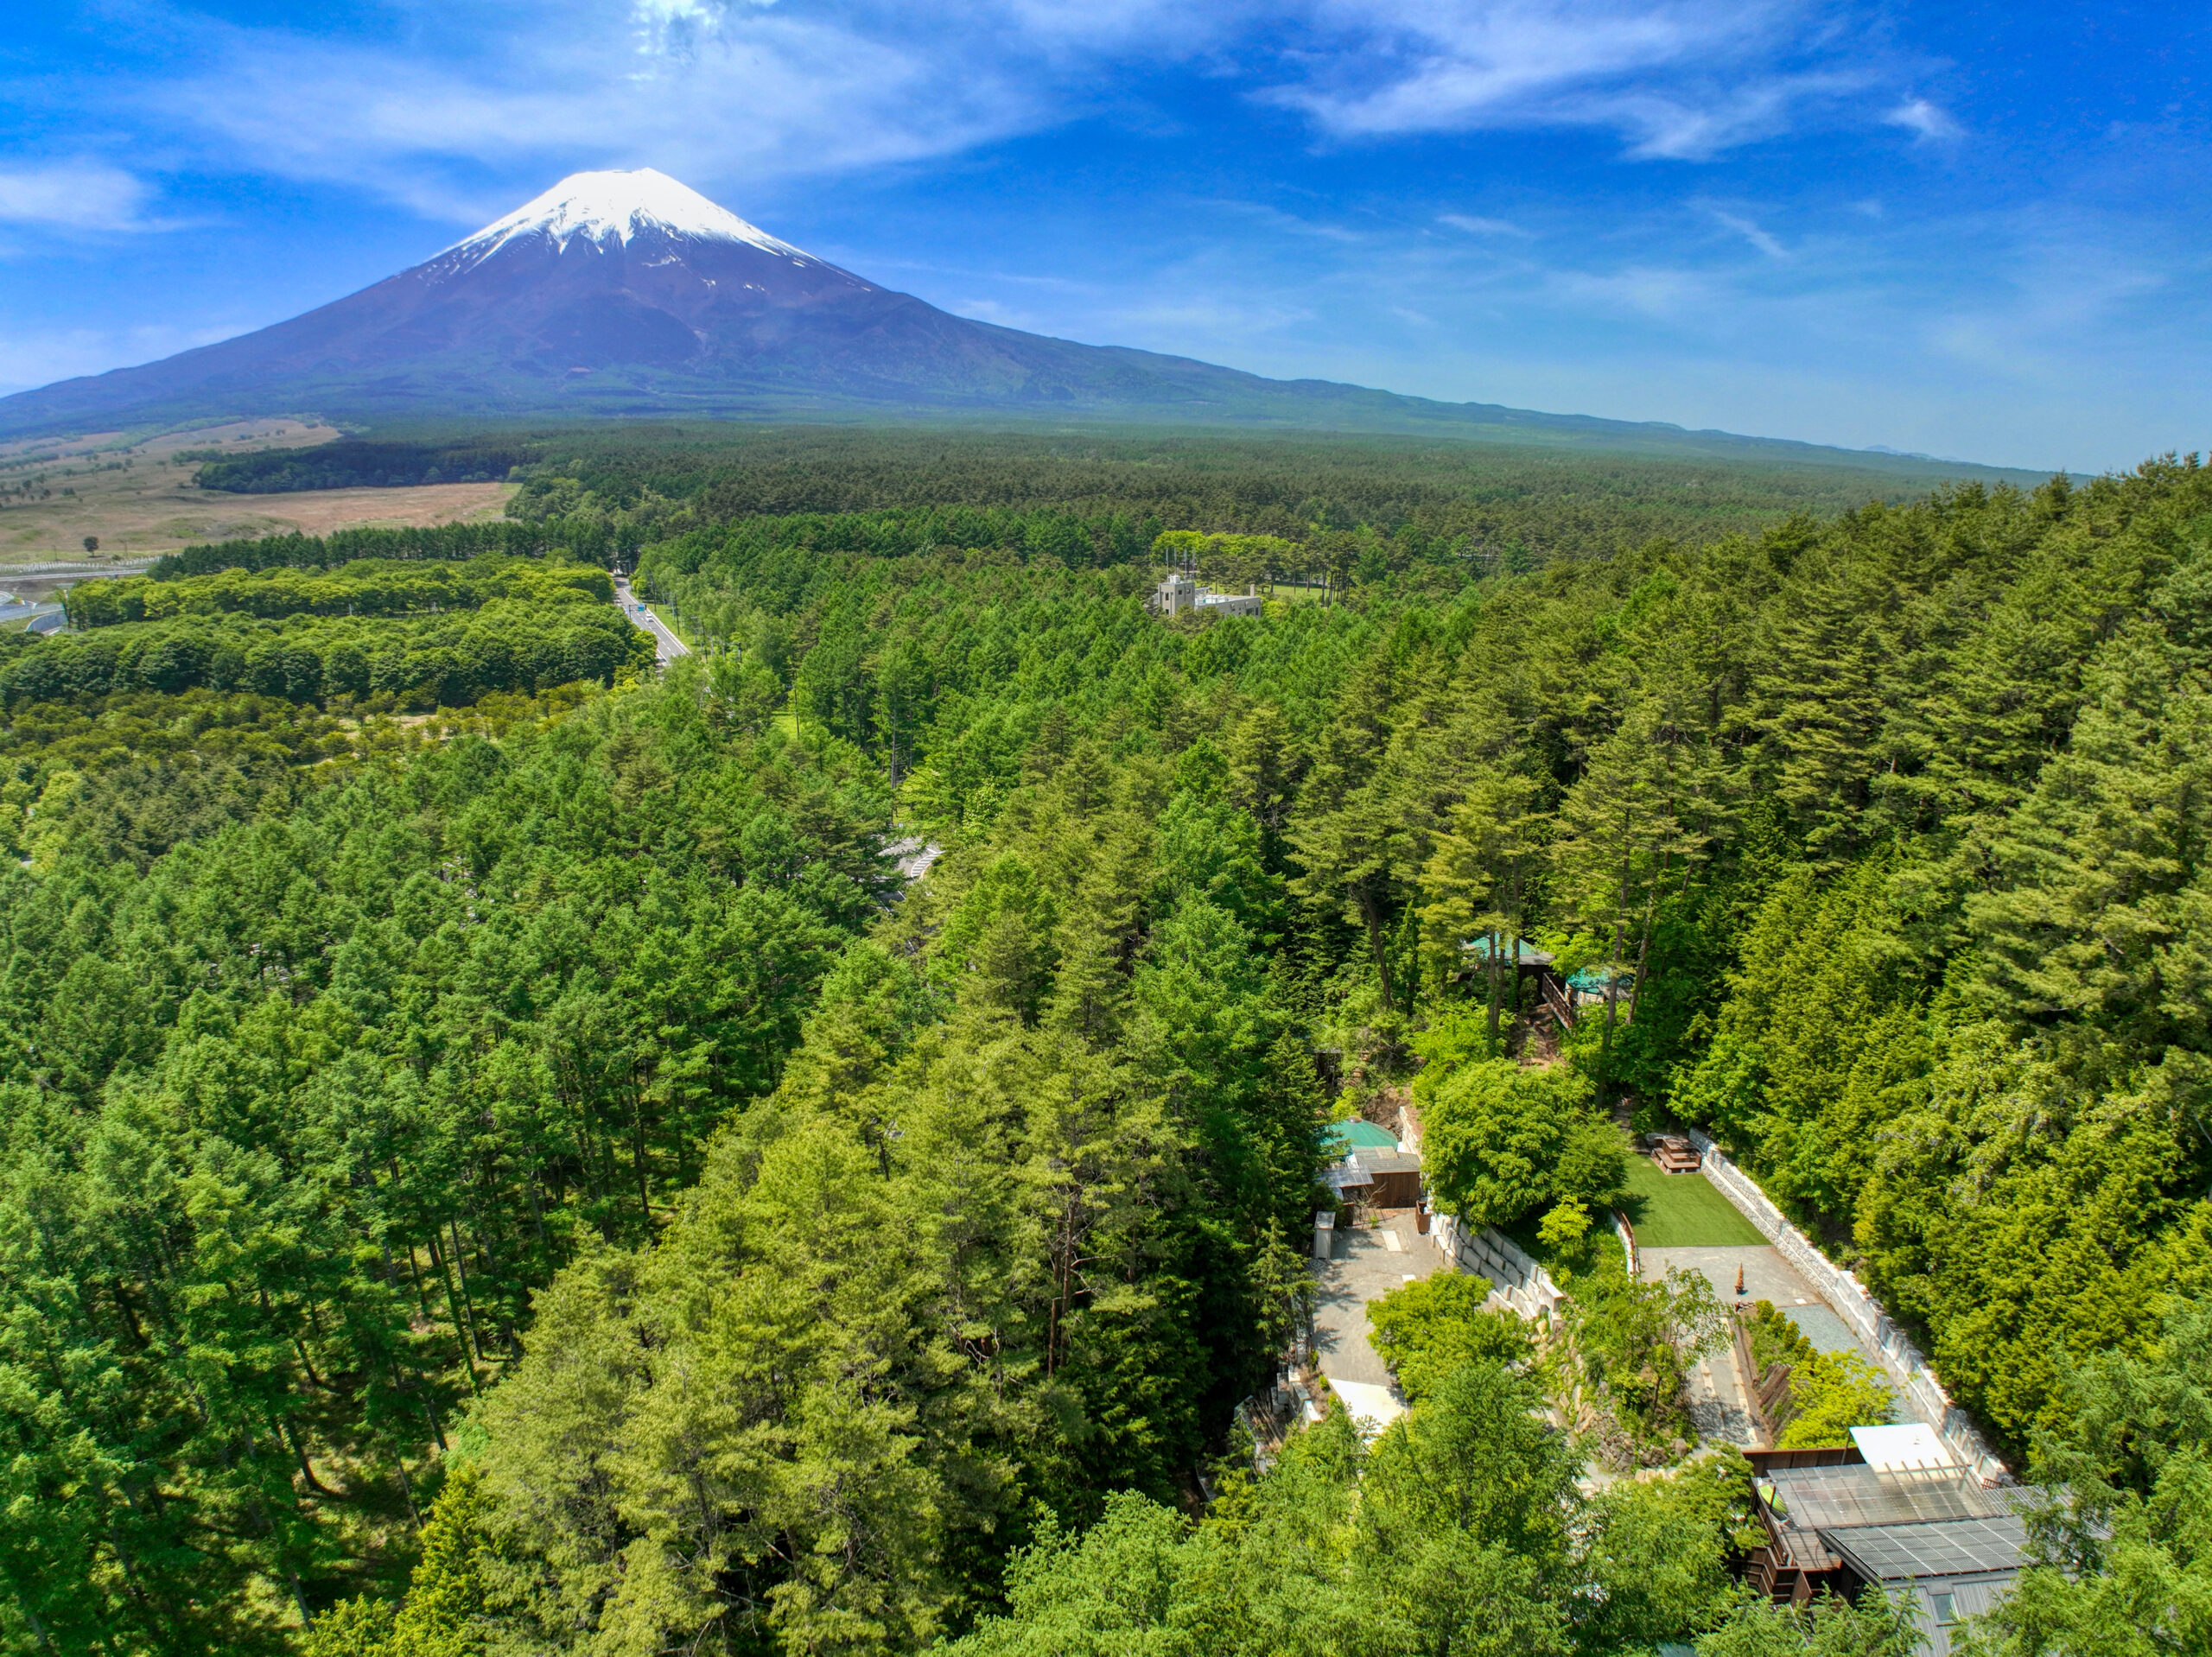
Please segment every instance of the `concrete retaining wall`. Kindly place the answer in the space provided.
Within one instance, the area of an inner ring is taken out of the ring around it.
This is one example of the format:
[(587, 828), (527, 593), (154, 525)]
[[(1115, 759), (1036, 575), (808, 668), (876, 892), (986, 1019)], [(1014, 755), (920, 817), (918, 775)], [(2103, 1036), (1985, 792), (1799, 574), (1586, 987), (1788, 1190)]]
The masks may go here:
[(1487, 1277), (1509, 1308), (1531, 1320), (1548, 1317), (1561, 1299), (1561, 1292), (1542, 1267), (1510, 1239), (1491, 1227), (1469, 1228), (1455, 1216), (1438, 1213), (1433, 1219), (1429, 1235), (1440, 1252), (1461, 1271)]
[(1703, 1156), (1703, 1171), (1783, 1256), (1811, 1283), (1879, 1361), (1910, 1405), (1938, 1432), (1958, 1464), (1973, 1470), (1986, 1483), (2002, 1482), (2010, 1475), (1964, 1412), (1953, 1402), (1921, 1353), (1852, 1273), (1834, 1265), (1705, 1134), (1694, 1129), (1688, 1135)]

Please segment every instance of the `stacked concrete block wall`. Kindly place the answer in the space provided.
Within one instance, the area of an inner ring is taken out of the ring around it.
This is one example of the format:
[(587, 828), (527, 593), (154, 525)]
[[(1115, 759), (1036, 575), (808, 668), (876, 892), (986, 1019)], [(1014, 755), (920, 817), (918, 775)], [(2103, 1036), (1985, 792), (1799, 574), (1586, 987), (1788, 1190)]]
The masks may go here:
[(1921, 1353), (1852, 1273), (1831, 1263), (1731, 1161), (1709, 1137), (1693, 1129), (1688, 1135), (1703, 1157), (1705, 1174), (1786, 1260), (1808, 1280), (1878, 1359), (1913, 1407), (1938, 1432), (1956, 1462), (1989, 1483), (2007, 1478), (2006, 1470), (1964, 1412), (1953, 1402)]
[(1501, 1233), (1490, 1227), (1471, 1228), (1453, 1216), (1435, 1215), (1429, 1235), (1441, 1253), (1462, 1272), (1484, 1276), (1494, 1285), (1497, 1296), (1519, 1316), (1533, 1320), (1548, 1317), (1562, 1298), (1560, 1291), (1540, 1265)]

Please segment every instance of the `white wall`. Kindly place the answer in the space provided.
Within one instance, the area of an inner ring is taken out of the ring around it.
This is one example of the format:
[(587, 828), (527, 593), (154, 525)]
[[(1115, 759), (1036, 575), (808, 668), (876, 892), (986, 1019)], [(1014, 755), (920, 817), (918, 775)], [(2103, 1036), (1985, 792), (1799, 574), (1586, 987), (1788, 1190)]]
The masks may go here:
[(1705, 1134), (1694, 1129), (1688, 1135), (1701, 1153), (1706, 1175), (1788, 1261), (1809, 1280), (1867, 1348), (1875, 1352), (1910, 1405), (1936, 1430), (1959, 1465), (1971, 1469), (1987, 1484), (2005, 1481), (2010, 1475), (1965, 1413), (1954, 1403), (1921, 1353), (1852, 1273), (1832, 1263)]

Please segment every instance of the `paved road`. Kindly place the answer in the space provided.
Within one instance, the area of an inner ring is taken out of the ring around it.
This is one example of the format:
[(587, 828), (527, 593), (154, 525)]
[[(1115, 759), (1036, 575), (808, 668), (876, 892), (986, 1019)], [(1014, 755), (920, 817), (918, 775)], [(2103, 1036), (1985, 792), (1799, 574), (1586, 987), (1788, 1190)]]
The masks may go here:
[(899, 873), (910, 883), (918, 880), (925, 875), (941, 856), (941, 847), (912, 837), (888, 843), (884, 848), (885, 854), (893, 857)]
[(617, 575), (613, 582), (617, 603), (632, 623), (650, 633), (654, 638), (659, 663), (664, 666), (679, 657), (691, 653), (690, 649), (648, 608), (644, 606), (634, 598), (626, 577)]
[[(1861, 1345), (1842, 1318), (1820, 1298), (1817, 1289), (1773, 1247), (1761, 1246), (1649, 1248), (1639, 1250), (1640, 1275), (1656, 1281), (1671, 1267), (1704, 1274), (1725, 1306), (1766, 1299), (1790, 1317), (1818, 1351), (1855, 1352), (1880, 1369), (1878, 1356)], [(1756, 1448), (1760, 1442), (1745, 1397), (1755, 1379), (1741, 1374), (1732, 1345), (1700, 1363), (1688, 1379), (1688, 1400), (1691, 1415), (1702, 1436)], [(1918, 1419), (1910, 1404), (1900, 1399), (1892, 1418)], [(1739, 1299), (1734, 1290), (1739, 1268), (1745, 1290)]]
[(1316, 1263), (1315, 1364), (1354, 1415), (1385, 1425), (1402, 1410), (1386, 1366), (1368, 1339), (1367, 1304), (1401, 1286), (1405, 1280), (1449, 1269), (1427, 1236), (1420, 1235), (1411, 1216), (1396, 1216), (1373, 1228), (1353, 1226), (1334, 1235), (1332, 1260)]

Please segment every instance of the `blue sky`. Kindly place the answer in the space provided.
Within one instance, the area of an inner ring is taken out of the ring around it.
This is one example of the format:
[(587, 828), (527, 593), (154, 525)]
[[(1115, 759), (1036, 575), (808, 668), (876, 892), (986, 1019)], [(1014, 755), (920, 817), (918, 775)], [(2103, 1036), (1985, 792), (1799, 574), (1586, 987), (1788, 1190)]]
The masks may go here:
[(411, 264), (575, 169), (658, 166), (793, 243), (955, 311), (1066, 337), (1179, 352), (1276, 376), (1341, 378), (1402, 391), (2044, 467), (2106, 468), (2212, 442), (2212, 135), (2206, 41), (2175, 5), (1866, 5), (1777, 0), (321, 0), (318, 5), (8, 0), (0, 42), (0, 390), (143, 360), (279, 320)]

